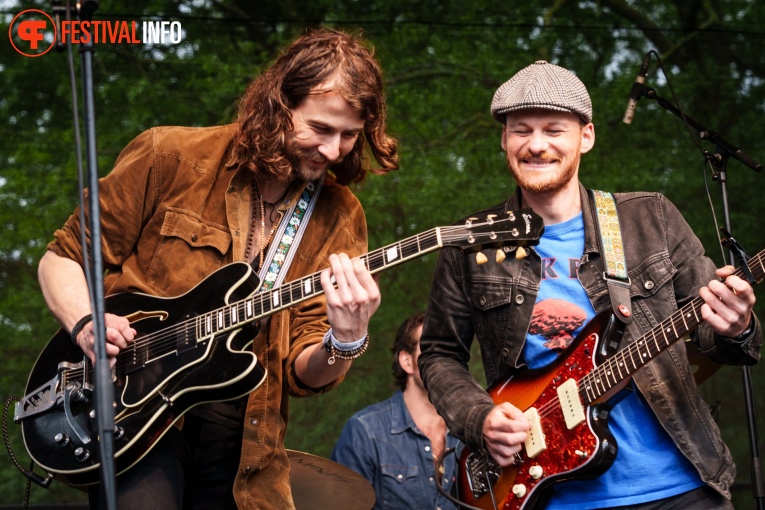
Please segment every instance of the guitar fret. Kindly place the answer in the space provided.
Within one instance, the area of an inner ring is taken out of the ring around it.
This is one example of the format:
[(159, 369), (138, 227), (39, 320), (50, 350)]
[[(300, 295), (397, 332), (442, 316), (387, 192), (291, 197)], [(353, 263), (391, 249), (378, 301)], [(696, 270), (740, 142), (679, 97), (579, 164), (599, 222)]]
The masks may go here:
[(626, 376), (622, 373), (622, 368), (625, 364), (625, 357), (623, 352), (619, 352), (618, 354), (617, 352), (618, 362), (618, 366), (619, 378), (622, 379)]
[(684, 334), (690, 329), (685, 319), (686, 319), (686, 317), (684, 313), (680, 313), (679, 317), (682, 321), (683, 323), (683, 327), (685, 330)]
[(633, 367), (633, 371), (637, 369), (638, 367), (638, 365), (635, 361), (635, 359), (633, 355), (633, 345), (632, 345), (629, 346), (628, 350)]

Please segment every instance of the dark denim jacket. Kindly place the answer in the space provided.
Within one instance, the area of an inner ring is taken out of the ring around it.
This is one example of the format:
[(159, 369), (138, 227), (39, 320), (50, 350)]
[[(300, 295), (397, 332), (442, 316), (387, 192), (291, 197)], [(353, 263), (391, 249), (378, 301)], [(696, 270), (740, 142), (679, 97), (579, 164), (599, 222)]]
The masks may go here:
[[(528, 257), (518, 260), (510, 253), (503, 263), (476, 264), (475, 256), (448, 247), (441, 251), (436, 267), (421, 344), (419, 367), (430, 398), (454, 434), (474, 450), (483, 450), (482, 427), (487, 414), (493, 407), (492, 399), (467, 372), (470, 348), (474, 336), (478, 339), (487, 381), (491, 384), (507, 378), (524, 365), (522, 352), (542, 274), (541, 259), (532, 248)], [(714, 263), (703, 254), (703, 247), (675, 206), (660, 194), (636, 192), (615, 195), (631, 284), (633, 320), (623, 337), (621, 347), (641, 336), (698, 295), (698, 291), (716, 276)], [(680, 340), (636, 373), (633, 380), (681, 452), (689, 458), (705, 482), (727, 496), (735, 475), (733, 460), (705, 403), (699, 394), (688, 362), (685, 345)], [(586, 190), (580, 186), (585, 232), (585, 248), (577, 274), (597, 313), (610, 308), (610, 300), (603, 276), (593, 214)], [(742, 342), (718, 336), (703, 322), (690, 336), (703, 353), (718, 363), (751, 365), (757, 362), (762, 338), (757, 318), (754, 334)], [(484, 212), (498, 214), (519, 208), (517, 192), (505, 202)], [(485, 254), (494, 262), (493, 251)]]

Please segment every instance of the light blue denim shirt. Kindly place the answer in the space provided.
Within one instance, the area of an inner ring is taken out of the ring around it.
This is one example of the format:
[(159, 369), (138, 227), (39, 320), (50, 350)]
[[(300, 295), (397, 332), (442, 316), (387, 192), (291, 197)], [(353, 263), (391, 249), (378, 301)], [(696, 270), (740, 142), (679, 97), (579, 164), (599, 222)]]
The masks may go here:
[[(431, 442), (416, 426), (405, 404), (402, 392), (398, 391), (389, 399), (370, 406), (355, 414), (345, 425), (331, 456), (332, 460), (346, 466), (362, 475), (372, 484), (377, 498), (374, 509), (419, 510), (455, 510), (455, 506), (439, 493), (436, 486)], [(454, 453), (445, 458), (442, 485), (445, 491), (450, 492), (456, 478), (456, 462)], [(447, 433), (446, 448), (455, 448), (458, 443), (457, 439)]]

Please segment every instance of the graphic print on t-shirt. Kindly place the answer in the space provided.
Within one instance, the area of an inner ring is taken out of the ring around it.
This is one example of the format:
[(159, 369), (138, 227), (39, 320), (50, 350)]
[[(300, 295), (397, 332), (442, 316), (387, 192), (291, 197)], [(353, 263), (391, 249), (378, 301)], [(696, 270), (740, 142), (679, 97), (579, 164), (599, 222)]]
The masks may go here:
[(548, 340), (542, 345), (549, 349), (565, 349), (571, 344), (574, 338), (571, 333), (581, 327), (587, 319), (587, 315), (585, 311), (574, 303), (559, 299), (550, 298), (540, 301), (535, 304), (529, 329), (529, 333), (541, 336)]

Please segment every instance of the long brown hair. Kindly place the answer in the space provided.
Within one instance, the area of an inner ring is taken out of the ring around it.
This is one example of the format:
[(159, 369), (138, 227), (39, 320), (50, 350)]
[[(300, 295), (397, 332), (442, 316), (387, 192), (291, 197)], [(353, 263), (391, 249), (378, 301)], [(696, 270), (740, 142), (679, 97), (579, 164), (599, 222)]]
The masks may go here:
[[(341, 161), (330, 168), (342, 185), (363, 181), (368, 171), (381, 174), (398, 168), (397, 141), (386, 134), (386, 113), (381, 70), (372, 51), (359, 36), (331, 29), (313, 29), (293, 42), (266, 71), (253, 81), (240, 102), (238, 114), (239, 130), (232, 152), (232, 164), (244, 166), (282, 179), (288, 177), (293, 169), (285, 151), (285, 137), (293, 128), (290, 110), (301, 105), (305, 98), (320, 86), (333, 79), (337, 90), (348, 103), (359, 112), (364, 122), (363, 136), (359, 136), (353, 150)], [(365, 148), (366, 144), (380, 169), (369, 169)]]

